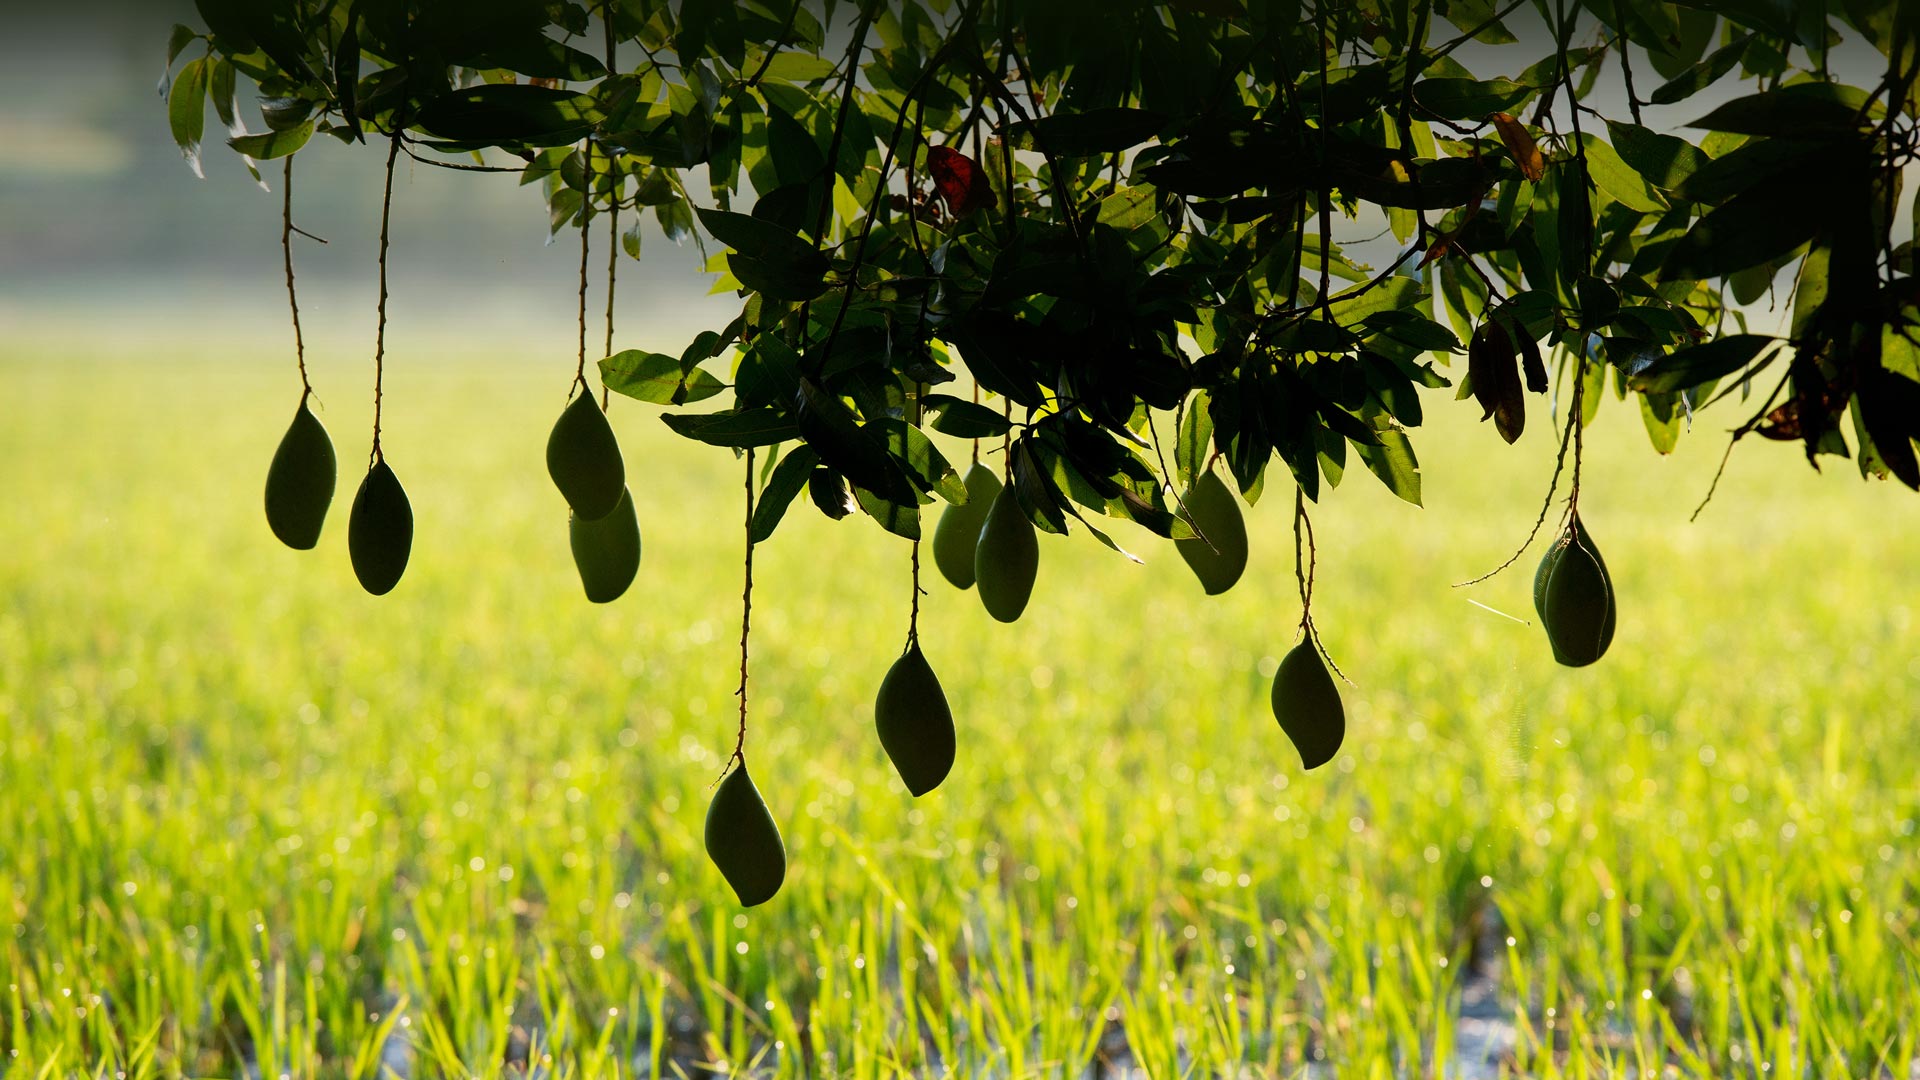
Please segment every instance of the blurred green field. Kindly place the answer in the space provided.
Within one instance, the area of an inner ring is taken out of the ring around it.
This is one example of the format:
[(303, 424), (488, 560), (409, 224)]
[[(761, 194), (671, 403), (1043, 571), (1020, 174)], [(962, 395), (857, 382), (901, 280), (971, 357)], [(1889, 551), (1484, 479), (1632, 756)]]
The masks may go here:
[(1266, 678), (1295, 635), (1288, 491), (1277, 486), (1253, 512), (1254, 563), (1238, 589), (1208, 600), (1170, 548), (1116, 529), (1149, 565), (1129, 565), (1086, 538), (1043, 538), (1041, 581), (1026, 619), (1004, 627), (930, 573), (920, 633), (960, 724), (960, 764), (934, 795), (909, 799), (872, 735), (872, 695), (906, 632), (907, 546), (861, 518), (834, 523), (799, 505), (757, 561), (750, 762), (787, 838), (792, 869), (775, 901), (743, 914), (700, 848), (703, 807), (732, 739), (740, 560), (740, 469), (728, 453), (681, 442), (637, 402), (614, 405), (646, 541), (640, 581), (610, 608), (585, 603), (568, 558), (565, 506), (543, 473), (545, 431), (565, 400), (566, 358), (408, 354), (389, 369), (385, 445), (418, 515), (413, 566), (392, 596), (364, 596), (346, 564), (344, 515), (366, 453), (365, 362), (317, 362), (316, 378), (343, 472), (321, 548), (295, 554), (272, 540), (259, 509), (264, 469), (299, 394), (276, 337), (266, 359), (225, 342), (149, 355), (14, 342), (0, 354), (0, 1043), (4, 1076), (588, 1076), (722, 1073), (833, 1076), (1626, 1076), (1912, 1077), (1920, 1035), (1920, 630), (1914, 617), (1920, 500), (1834, 464), (1817, 477), (1789, 446), (1744, 444), (1700, 525), (1686, 523), (1736, 417), (1712, 414), (1672, 460), (1653, 455), (1632, 412), (1611, 402), (1592, 432), (1582, 509), (1614, 572), (1623, 607), (1613, 653), (1591, 670), (1556, 668), (1540, 631), (1468, 602), (1530, 618), (1531, 557), (1484, 586), (1449, 589), (1500, 561), (1533, 521), (1553, 450), (1542, 405), (1517, 449), (1436, 393), (1420, 435), (1428, 508), (1406, 507), (1357, 470), (1314, 517), (1321, 550), (1315, 618), (1350, 687), (1348, 746), (1330, 767), (1306, 775), (1267, 709)]

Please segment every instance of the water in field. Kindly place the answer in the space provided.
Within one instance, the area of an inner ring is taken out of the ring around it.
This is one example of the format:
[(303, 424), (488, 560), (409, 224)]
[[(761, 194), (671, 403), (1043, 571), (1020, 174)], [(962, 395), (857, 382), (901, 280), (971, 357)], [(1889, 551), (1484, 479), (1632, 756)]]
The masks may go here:
[(16, 342), (0, 358), (0, 907), (1, 1073), (374, 1076), (748, 1072), (758, 1075), (1461, 1075), (1907, 1076), (1919, 1036), (1919, 635), (1912, 592), (1920, 503), (1835, 461), (1818, 477), (1787, 446), (1743, 444), (1700, 524), (1687, 524), (1734, 420), (1708, 416), (1672, 460), (1653, 455), (1631, 410), (1611, 401), (1589, 439), (1581, 506), (1621, 595), (1618, 640), (1595, 668), (1557, 668), (1531, 612), (1532, 555), (1484, 586), (1448, 588), (1504, 559), (1536, 515), (1553, 451), (1544, 406), (1514, 449), (1436, 392), (1418, 446), (1428, 507), (1400, 504), (1357, 465), (1314, 515), (1319, 557), (1315, 620), (1347, 674), (1348, 743), (1331, 765), (1306, 774), (1269, 713), (1266, 683), (1297, 625), (1288, 487), (1275, 480), (1251, 515), (1253, 566), (1237, 589), (1209, 600), (1166, 544), (1116, 525), (1139, 568), (1086, 538), (1043, 538), (1041, 581), (1026, 617), (1004, 627), (928, 570), (919, 632), (959, 722), (959, 765), (935, 794), (910, 799), (873, 735), (872, 697), (907, 633), (908, 546), (860, 517), (830, 523), (802, 499), (756, 559), (748, 758), (788, 843), (791, 871), (774, 902), (742, 912), (702, 853), (702, 815), (736, 729), (743, 466), (727, 452), (680, 441), (641, 403), (614, 404), (646, 542), (639, 582), (612, 606), (588, 605), (568, 559), (565, 506), (546, 478), (541, 449), (571, 373), (566, 356), (421, 345), (389, 370), (384, 447), (417, 513), (413, 563), (391, 596), (364, 596), (347, 565), (344, 513), (368, 452), (367, 364), (343, 352), (315, 357), (315, 379), (342, 466), (339, 494), (317, 551), (288, 551), (265, 528), (260, 487), (298, 387), (274, 335), (266, 359), (229, 341), (135, 353)]

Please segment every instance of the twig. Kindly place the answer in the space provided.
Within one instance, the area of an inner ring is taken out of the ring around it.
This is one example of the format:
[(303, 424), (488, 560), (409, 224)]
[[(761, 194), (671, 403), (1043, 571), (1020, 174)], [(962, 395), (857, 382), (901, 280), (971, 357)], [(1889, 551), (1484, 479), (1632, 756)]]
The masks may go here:
[[(615, 159), (608, 153), (609, 199), (607, 281), (603, 356), (612, 355), (615, 326), (615, 288), (619, 253), (618, 218), (623, 180), (614, 167)], [(615, 70), (617, 45), (614, 28), (612, 2), (608, 0), (602, 7), (602, 16), (606, 54), (605, 65), (610, 74)], [(610, 406), (610, 389), (603, 380), (601, 406), (604, 413)], [(796, 12), (799, 0), (795, 0)]]
[(295, 275), (290, 236), (295, 230), (291, 216), (291, 193), (294, 157), (290, 155), (285, 158), (283, 174), (283, 223), (282, 244), (288, 295), (295, 341), (297, 366), (303, 388), (302, 399), (303, 406), (313, 392), (304, 359), (304, 344), (295, 285)]
[(589, 395), (592, 389), (585, 376), (587, 329), (587, 295), (589, 286), (590, 224), (592, 165), (591, 140), (583, 142), (583, 170), (587, 191), (583, 196), (579, 228), (580, 244), (577, 315), (578, 331), (578, 357), (574, 383)]
[(1525, 540), (1509, 558), (1491, 571), (1470, 580), (1453, 584), (1453, 588), (1463, 588), (1489, 580), (1514, 564), (1526, 551), (1536, 538), (1550, 510), (1564, 464), (1567, 450), (1572, 441), (1572, 425), (1580, 421), (1580, 412), (1577, 408), (1569, 414), (1567, 428), (1563, 430), (1549, 487), (1539, 515)]
[(381, 444), (381, 427), (383, 400), (384, 336), (387, 319), (386, 311), (388, 296), (387, 262), (390, 243), (390, 211), (395, 162), (401, 148), (401, 138), (397, 131), (392, 137), (386, 163), (382, 204), (381, 225), (378, 253), (378, 288), (375, 363), (376, 377), (374, 392), (373, 436), (369, 462), (369, 469), (374, 463), (384, 460)]
[(744, 766), (744, 743), (747, 731), (750, 622), (753, 581), (753, 559), (755, 547), (752, 530), (752, 521), (755, 501), (754, 482), (754, 448), (747, 448), (745, 458), (745, 526), (744, 581), (742, 599), (739, 684), (737, 690), (739, 719), (735, 746), (722, 773), (722, 779), (735, 763)]

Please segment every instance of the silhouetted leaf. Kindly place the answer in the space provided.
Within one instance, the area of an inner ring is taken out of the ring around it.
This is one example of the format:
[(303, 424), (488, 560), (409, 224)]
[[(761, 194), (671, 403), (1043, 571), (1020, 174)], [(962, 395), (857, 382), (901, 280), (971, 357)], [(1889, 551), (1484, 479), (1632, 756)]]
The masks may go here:
[(704, 414), (662, 414), (661, 420), (679, 434), (708, 444), (738, 448), (747, 448), (771, 445), (801, 438), (800, 429), (791, 417), (771, 408), (743, 408)]
[(818, 462), (818, 456), (803, 444), (794, 447), (782, 457), (759, 494), (751, 521), (750, 536), (755, 543), (763, 542), (771, 536), (784, 516), (791, 502), (808, 483)]
[(1044, 152), (1059, 156), (1088, 156), (1122, 152), (1151, 138), (1169, 122), (1167, 116), (1143, 109), (1115, 107), (1094, 109), (1078, 113), (1061, 113), (1018, 122), (1010, 126), (1009, 134), (1017, 148)]
[(944, 434), (961, 438), (997, 438), (1010, 430), (1010, 422), (998, 412), (973, 402), (943, 394), (929, 394), (922, 399), (922, 406), (926, 410), (928, 426)]
[(1737, 334), (1719, 337), (1715, 340), (1674, 351), (1629, 377), (1627, 386), (1642, 393), (1670, 393), (1686, 389), (1727, 376), (1745, 367), (1776, 342), (1775, 338), (1763, 335)]

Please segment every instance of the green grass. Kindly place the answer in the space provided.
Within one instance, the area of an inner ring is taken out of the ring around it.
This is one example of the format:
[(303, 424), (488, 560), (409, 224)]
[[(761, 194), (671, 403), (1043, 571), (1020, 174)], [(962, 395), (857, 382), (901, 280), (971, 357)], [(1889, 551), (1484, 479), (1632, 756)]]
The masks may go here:
[(1790, 447), (1744, 444), (1702, 524), (1687, 525), (1733, 415), (1712, 416), (1672, 460), (1653, 455), (1631, 411), (1611, 403), (1592, 432), (1582, 508), (1622, 596), (1618, 640), (1594, 669), (1555, 667), (1541, 632), (1467, 602), (1529, 617), (1532, 556), (1485, 586), (1449, 589), (1501, 560), (1531, 524), (1552, 458), (1543, 406), (1517, 449), (1436, 393), (1437, 429), (1419, 436), (1429, 508), (1405, 507), (1357, 469), (1314, 518), (1321, 552), (1315, 617), (1347, 673), (1348, 745), (1329, 767), (1305, 775), (1266, 706), (1267, 673), (1295, 638), (1288, 490), (1277, 485), (1252, 513), (1253, 567), (1232, 593), (1206, 599), (1170, 548), (1119, 532), (1150, 564), (1129, 565), (1085, 538), (1043, 538), (1041, 581), (1026, 619), (1004, 627), (930, 573), (920, 632), (960, 724), (960, 764), (936, 794), (910, 800), (872, 734), (872, 696), (906, 633), (907, 547), (860, 518), (833, 524), (800, 505), (758, 558), (749, 757), (790, 847), (791, 873), (775, 901), (743, 914), (701, 851), (704, 804), (733, 737), (742, 509), (739, 467), (727, 453), (679, 442), (641, 404), (615, 403), (647, 546), (635, 590), (606, 609), (582, 599), (540, 448), (564, 399), (565, 361), (400, 357), (389, 377), (387, 451), (417, 508), (414, 563), (392, 596), (362, 595), (344, 554), (344, 516), (365, 455), (364, 363), (316, 365), (343, 480), (319, 550), (295, 554), (275, 544), (259, 510), (264, 469), (296, 398), (285, 362), (45, 354), (17, 343), (0, 364), (0, 1045), (5, 1076), (312, 1075), (622, 1075), (711, 1069), (772, 1075), (1080, 1076), (1098, 1053), (1151, 1075), (1909, 1077), (1920, 1038), (1920, 754), (1915, 497), (1833, 465), (1816, 477)]

